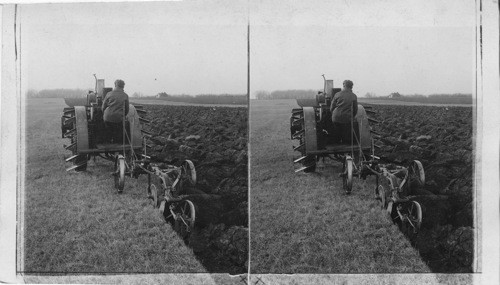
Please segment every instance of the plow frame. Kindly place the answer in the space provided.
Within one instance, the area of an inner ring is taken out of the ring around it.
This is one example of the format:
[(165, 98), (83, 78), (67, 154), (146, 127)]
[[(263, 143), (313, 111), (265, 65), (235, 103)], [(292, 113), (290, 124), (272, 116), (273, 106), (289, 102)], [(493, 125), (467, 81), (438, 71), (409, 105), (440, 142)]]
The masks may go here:
[(143, 149), (140, 155), (135, 154), (134, 147), (127, 151), (103, 157), (106, 159), (115, 161), (115, 170), (112, 174), (115, 181), (115, 187), (118, 191), (118, 193), (122, 193), (126, 176), (137, 179), (142, 175), (147, 175), (148, 179), (147, 194), (147, 198), (151, 200), (152, 205), (161, 213), (167, 222), (171, 222), (174, 228), (186, 243), (194, 229), (196, 218), (196, 207), (194, 203), (188, 199), (190, 195), (185, 195), (185, 186), (195, 186), (197, 181), (195, 167), (192, 161), (188, 160), (183, 161), (180, 166), (176, 166), (164, 163), (156, 163), (151, 161), (151, 157), (146, 154), (146, 141), (147, 137), (143, 137)]
[[(193, 187), (196, 183), (196, 171), (194, 165), (190, 160), (186, 160), (179, 166), (152, 163), (146, 155), (144, 159), (137, 163), (133, 173), (137, 177), (142, 174), (148, 174), (148, 179), (147, 196), (152, 202), (153, 207), (158, 209), (164, 217), (166, 221), (172, 223), (174, 228), (185, 242), (188, 242), (190, 235), (194, 230), (196, 218), (196, 208), (194, 203), (188, 199), (190, 195), (184, 195), (185, 190), (184, 186), (188, 184)], [(152, 179), (154, 176), (158, 182), (154, 183)]]
[(387, 211), (393, 222), (397, 224), (404, 234), (408, 236), (409, 240), (414, 243), (422, 224), (423, 215), (421, 204), (415, 199), (418, 197), (414, 192), (413, 188), (416, 183), (419, 187), (425, 185), (425, 175), (423, 167), (420, 161), (414, 159), (408, 167), (397, 166), (390, 169), (385, 165), (378, 165), (374, 168), (368, 166), (366, 170), (376, 175), (375, 196), (377, 200), (380, 200), (382, 209)]

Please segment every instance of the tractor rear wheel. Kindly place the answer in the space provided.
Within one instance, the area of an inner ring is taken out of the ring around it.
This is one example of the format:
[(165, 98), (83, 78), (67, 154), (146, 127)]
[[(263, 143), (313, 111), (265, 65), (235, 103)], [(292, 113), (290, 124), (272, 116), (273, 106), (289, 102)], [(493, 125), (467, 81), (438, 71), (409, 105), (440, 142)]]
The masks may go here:
[(78, 149), (88, 149), (87, 116), (85, 107), (79, 106), (76, 107), (64, 108), (61, 120), (62, 138), (69, 138), (71, 143), (66, 149), (72, 151), (73, 157), (72, 162), (74, 166), (67, 170), (84, 171), (87, 169), (87, 163), (89, 156), (86, 154), (79, 154)]
[(316, 168), (316, 156), (312, 155), (308, 155), (304, 161), (303, 164), (304, 167), (306, 167), (304, 170), (305, 173), (308, 173), (315, 172)]
[(88, 160), (87, 155), (79, 155), (73, 160), (73, 164), (76, 165), (80, 165), (74, 169), (76, 170), (74, 171), (86, 171), (87, 167), (87, 162)]
[[(301, 169), (306, 173), (316, 172), (316, 155), (306, 155), (306, 124), (303, 109), (294, 109), (292, 112), (292, 116), (290, 120), (291, 139), (299, 141), (299, 146), (295, 147), (294, 146), (294, 150), (300, 152), (301, 158), (300, 160), (302, 165)], [(316, 142), (309, 142), (314, 144)]]

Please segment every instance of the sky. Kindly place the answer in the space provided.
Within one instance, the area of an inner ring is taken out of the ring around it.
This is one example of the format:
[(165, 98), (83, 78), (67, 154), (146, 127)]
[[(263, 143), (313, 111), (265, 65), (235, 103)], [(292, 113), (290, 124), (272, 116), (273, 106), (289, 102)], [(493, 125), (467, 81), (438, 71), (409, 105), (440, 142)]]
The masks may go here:
[(327, 79), (333, 79), (335, 87), (341, 87), (343, 79), (351, 79), (354, 83), (354, 92), (359, 96), (364, 96), (368, 91), (380, 96), (396, 92), (403, 94), (472, 93), (475, 68), (475, 1), (347, 1), (314, 1), (310, 2), (288, 1), (252, 1), (250, 8), (250, 50), (250, 80), (251, 96), (257, 91), (266, 91), (296, 89), (308, 89), (319, 90), (323, 88), (323, 73)]
[(61, 4), (33, 4), (21, 5), (18, 10), (21, 27), (21, 58), (24, 89), (80, 88), (85, 89), (94, 89), (94, 75), (105, 80), (106, 86), (113, 86), (114, 79), (122, 79), (126, 82), (125, 91), (130, 95), (137, 91), (145, 95), (154, 95), (160, 92), (166, 92), (170, 94), (247, 94), (247, 29), (248, 17), (246, 1), (225, 1), (154, 2), (144, 3), (83, 3)]
[(247, 23), (250, 22), (250, 94), (263, 90), (309, 89), (318, 90), (323, 88), (322, 73), (338, 87), (344, 79), (354, 81), (354, 92), (360, 97), (369, 92), (384, 96), (396, 91), (402, 94), (473, 93), (475, 66), (475, 2), (467, 0), (414, 1), (405, 0), (366, 1), (332, 0), (298, 1), (288, 0), (216, 1), (205, 1), (44, 4), (28, 4), (20, 6), (22, 72), (24, 89), (74, 88), (93, 89), (94, 81), (93, 74), (105, 79), (108, 87), (117, 79), (124, 79), (127, 93), (139, 92), (145, 95), (154, 95), (160, 92), (172, 94), (245, 94), (247, 89)]

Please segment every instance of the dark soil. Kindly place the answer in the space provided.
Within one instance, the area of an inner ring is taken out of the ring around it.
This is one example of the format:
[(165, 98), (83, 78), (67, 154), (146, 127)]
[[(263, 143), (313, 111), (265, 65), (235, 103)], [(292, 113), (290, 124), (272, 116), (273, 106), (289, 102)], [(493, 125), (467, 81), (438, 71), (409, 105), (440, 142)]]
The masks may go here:
[[(421, 161), (424, 167), (426, 178), (425, 190), (432, 195), (422, 196), (416, 199), (422, 204), (423, 212), (423, 227), (418, 236), (415, 244), (423, 259), (434, 272), (472, 272), (474, 227), (473, 220), (473, 165), (474, 159), (473, 148), (472, 107), (391, 106), (373, 105), (373, 110), (377, 113), (370, 116), (381, 122), (371, 127), (382, 135), (375, 144), (382, 148), (375, 150), (384, 162), (402, 165), (407, 165), (414, 159)], [(437, 199), (433, 195), (439, 195), (445, 199)]]
[(197, 176), (197, 186), (186, 190), (194, 198), (189, 198), (196, 206), (196, 221), (195, 230), (188, 242), (199, 259), (209, 272), (221, 272), (233, 274), (239, 274), (248, 272), (248, 185), (247, 126), (248, 109), (240, 107), (167, 106), (144, 105), (151, 123), (150, 131), (154, 134), (149, 143), (151, 145), (150, 154), (153, 160), (177, 165), (187, 158), (195, 164)]

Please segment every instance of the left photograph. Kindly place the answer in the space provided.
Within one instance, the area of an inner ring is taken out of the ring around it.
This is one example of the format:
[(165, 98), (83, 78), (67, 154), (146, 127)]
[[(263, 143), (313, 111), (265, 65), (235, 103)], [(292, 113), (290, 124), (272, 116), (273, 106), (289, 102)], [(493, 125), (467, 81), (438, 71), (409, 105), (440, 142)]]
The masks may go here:
[(189, 2), (38, 4), (15, 5), (16, 54), (20, 69), (20, 156), (21, 181), (18, 190), (19, 235), (17, 248), (18, 272), (28, 274), (77, 273), (228, 273), (233, 275), (248, 273), (248, 163), (247, 14), (246, 1), (195, 1)]

